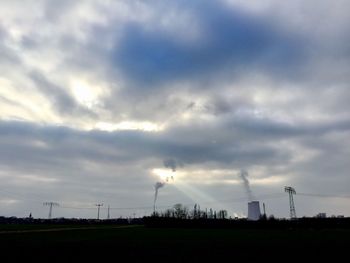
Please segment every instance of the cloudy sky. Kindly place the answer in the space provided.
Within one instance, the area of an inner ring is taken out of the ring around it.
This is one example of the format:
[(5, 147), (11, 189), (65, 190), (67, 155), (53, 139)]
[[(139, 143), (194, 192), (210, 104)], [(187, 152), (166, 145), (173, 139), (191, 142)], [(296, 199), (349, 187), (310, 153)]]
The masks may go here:
[[(54, 216), (77, 217), (96, 217), (94, 205), (99, 202), (111, 207), (111, 216), (144, 216), (152, 211), (155, 182), (166, 182), (160, 190), (157, 203), (159, 209), (179, 203), (191, 206), (197, 202), (204, 208), (227, 209), (230, 215), (244, 216), (247, 212), (247, 197), (240, 171), (246, 170), (254, 198), (266, 203), (267, 213), (280, 217), (289, 217), (288, 198), (283, 189), (285, 185), (293, 186), (300, 194), (295, 197), (297, 216), (312, 216), (320, 212), (350, 216), (350, 103), (350, 24), (350, 1), (302, 0), (285, 1), (273, 0), (217, 0), (170, 1), (98, 0), (75, 1), (63, 0), (0, 0), (0, 215), (46, 217), (48, 212), (43, 202), (52, 200), (61, 204), (54, 211)], [(104, 208), (100, 215), (107, 216)]]

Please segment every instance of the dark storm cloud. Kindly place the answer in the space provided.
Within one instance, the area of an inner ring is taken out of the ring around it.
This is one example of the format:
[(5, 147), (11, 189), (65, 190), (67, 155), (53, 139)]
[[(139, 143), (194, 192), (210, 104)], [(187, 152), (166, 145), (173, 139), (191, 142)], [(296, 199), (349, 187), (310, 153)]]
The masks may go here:
[(113, 56), (113, 62), (116, 66), (127, 77), (129, 82), (136, 82), (136, 85), (149, 86), (163, 84), (170, 81), (192, 78), (203, 78), (224, 72), (235, 74), (242, 71), (249, 71), (257, 67), (261, 70), (269, 73), (282, 75), (292, 71), (297, 71), (296, 63), (300, 68), (304, 49), (300, 36), (285, 33), (283, 28), (279, 28), (271, 23), (267, 18), (258, 17), (247, 14), (239, 10), (232, 10), (217, 2), (206, 1), (194, 2), (196, 3), (181, 2), (199, 22), (202, 37), (192, 43), (180, 42), (178, 35), (154, 29), (144, 28), (141, 24), (131, 23), (124, 28), (123, 35), (116, 47)]

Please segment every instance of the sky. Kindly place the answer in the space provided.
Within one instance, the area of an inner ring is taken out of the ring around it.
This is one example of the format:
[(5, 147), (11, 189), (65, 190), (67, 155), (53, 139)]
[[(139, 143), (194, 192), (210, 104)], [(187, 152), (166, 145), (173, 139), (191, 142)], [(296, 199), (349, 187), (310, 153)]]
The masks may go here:
[(152, 213), (156, 182), (166, 184), (158, 191), (157, 209), (163, 210), (180, 202), (191, 209), (196, 202), (202, 208), (227, 209), (229, 216), (246, 217), (249, 195), (266, 204), (266, 214), (281, 217), (289, 217), (289, 202), (283, 186), (292, 186), (296, 189), (295, 204), (297, 216), (313, 216), (319, 213), (350, 216), (350, 113), (350, 14), (350, 1), (302, 0), (287, 1), (271, 0), (217, 0), (170, 1), (150, 0), (88, 0), (84, 1), (54, 0), (0, 0), (0, 216), (47, 217), (48, 209), (42, 202), (56, 202), (61, 205), (54, 208), (53, 217), (70, 217), (93, 218), (98, 214), (95, 204), (102, 203), (101, 218), (105, 218), (110, 205), (110, 217), (144, 216)]

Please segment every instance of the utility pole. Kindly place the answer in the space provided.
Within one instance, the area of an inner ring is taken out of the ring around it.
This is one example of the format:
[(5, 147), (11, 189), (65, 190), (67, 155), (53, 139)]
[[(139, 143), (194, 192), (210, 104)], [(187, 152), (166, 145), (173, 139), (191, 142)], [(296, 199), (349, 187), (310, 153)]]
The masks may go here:
[(295, 219), (297, 218), (294, 204), (293, 195), (297, 194), (296, 193), (295, 189), (289, 186), (285, 186), (285, 192), (287, 192), (289, 196), (290, 210), (290, 217), (291, 219)]
[(55, 206), (59, 206), (59, 204), (55, 202), (44, 202), (43, 205), (45, 206), (49, 206), (49, 212), (48, 219), (51, 219), (52, 217), (52, 207)]
[(110, 206), (108, 204), (108, 208), (107, 219), (110, 219)]
[(96, 204), (96, 205), (98, 208), (98, 213), (97, 218), (99, 221), (100, 207), (103, 206), (103, 203), (101, 204)]

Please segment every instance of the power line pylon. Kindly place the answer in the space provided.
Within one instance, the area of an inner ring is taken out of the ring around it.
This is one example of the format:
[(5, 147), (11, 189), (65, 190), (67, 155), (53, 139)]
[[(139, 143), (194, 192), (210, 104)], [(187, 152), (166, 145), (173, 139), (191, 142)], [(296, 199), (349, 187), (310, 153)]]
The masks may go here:
[(100, 207), (103, 206), (103, 203), (101, 204), (96, 204), (96, 205), (98, 208), (98, 213), (97, 218), (99, 221)]
[(55, 206), (59, 206), (59, 204), (55, 202), (44, 202), (43, 205), (45, 206), (49, 206), (49, 212), (48, 219), (51, 219), (52, 217), (52, 207)]
[(289, 186), (285, 186), (285, 192), (287, 192), (289, 196), (290, 210), (290, 217), (291, 219), (295, 219), (297, 218), (295, 208), (293, 197), (296, 193), (295, 189)]

